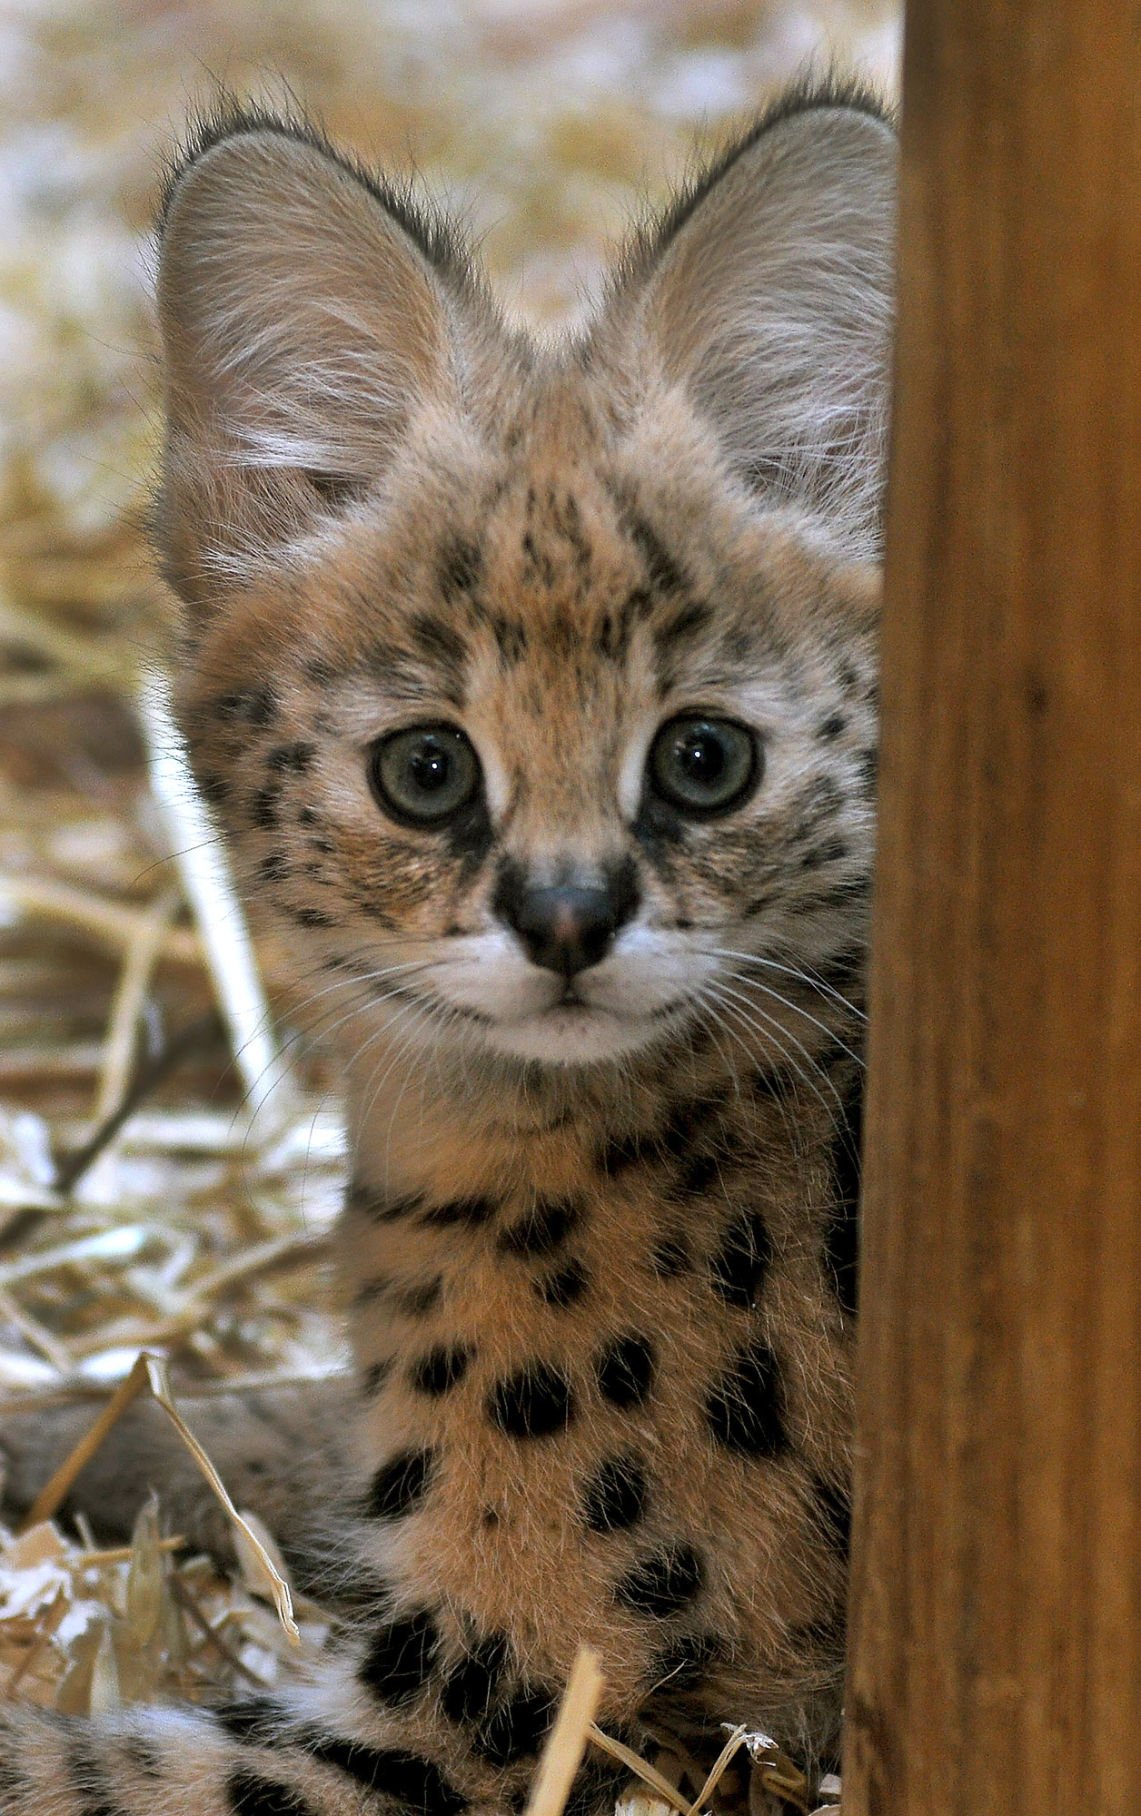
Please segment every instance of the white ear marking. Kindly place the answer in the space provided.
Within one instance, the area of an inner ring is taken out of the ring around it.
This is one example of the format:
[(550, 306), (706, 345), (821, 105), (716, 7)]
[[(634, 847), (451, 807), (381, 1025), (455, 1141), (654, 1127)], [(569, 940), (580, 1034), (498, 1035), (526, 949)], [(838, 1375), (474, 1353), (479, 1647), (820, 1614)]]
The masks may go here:
[(417, 407), (446, 395), (455, 385), (458, 297), (454, 270), (437, 270), (431, 254), (445, 242), (434, 224), (419, 222), (403, 198), (374, 188), (300, 127), (239, 115), (192, 159), (171, 184), (163, 224), (157, 277), (166, 380), (167, 444), (159, 527), (168, 576), (190, 603), (204, 603), (213, 580), (282, 545), (384, 473)]
[(676, 228), (668, 216), (658, 244), (642, 242), (613, 301), (616, 326), (635, 320), (654, 348), (667, 378), (682, 384), (716, 431), (733, 466), (759, 492), (809, 503), (853, 556), (875, 555), (880, 539), (893, 314), (896, 141), (890, 125), (864, 103), (826, 94), (787, 110), (757, 132), (676, 211)]

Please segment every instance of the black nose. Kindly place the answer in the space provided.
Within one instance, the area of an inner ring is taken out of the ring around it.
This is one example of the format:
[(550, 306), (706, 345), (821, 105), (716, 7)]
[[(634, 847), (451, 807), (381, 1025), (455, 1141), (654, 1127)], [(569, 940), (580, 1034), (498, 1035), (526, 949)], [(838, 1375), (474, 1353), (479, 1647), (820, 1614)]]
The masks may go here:
[(567, 886), (525, 889), (508, 920), (522, 941), (533, 963), (569, 978), (601, 961), (617, 933), (618, 919), (611, 894), (607, 889)]
[(633, 863), (627, 858), (604, 870), (602, 883), (564, 883), (540, 886), (529, 884), (522, 865), (508, 861), (500, 872), (492, 903), (495, 914), (517, 934), (533, 963), (568, 979), (602, 961), (620, 928), (634, 916), (639, 904), (639, 891)]

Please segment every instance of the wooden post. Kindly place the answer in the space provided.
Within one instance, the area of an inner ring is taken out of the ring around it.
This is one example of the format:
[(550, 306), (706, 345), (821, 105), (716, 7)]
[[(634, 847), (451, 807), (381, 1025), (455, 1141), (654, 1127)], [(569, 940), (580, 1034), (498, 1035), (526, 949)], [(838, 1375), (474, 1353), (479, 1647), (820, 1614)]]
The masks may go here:
[(1141, 11), (1136, 0), (912, 0), (906, 30), (898, 384), (889, 512), (880, 870), (877, 890), (866, 1172), (860, 1437), (844, 1816), (1135, 1816), (1141, 1809)]

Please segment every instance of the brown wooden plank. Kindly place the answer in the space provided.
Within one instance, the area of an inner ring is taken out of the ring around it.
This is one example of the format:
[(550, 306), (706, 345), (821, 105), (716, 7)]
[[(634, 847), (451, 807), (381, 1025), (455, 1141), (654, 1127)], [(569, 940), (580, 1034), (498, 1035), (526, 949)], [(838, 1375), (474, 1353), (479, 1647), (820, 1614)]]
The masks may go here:
[(1134, 0), (912, 0), (905, 55), (900, 327), (886, 606), (881, 866), (877, 893), (866, 1174), (861, 1424), (844, 1816), (1126, 1816), (1141, 1810), (1141, 10)]

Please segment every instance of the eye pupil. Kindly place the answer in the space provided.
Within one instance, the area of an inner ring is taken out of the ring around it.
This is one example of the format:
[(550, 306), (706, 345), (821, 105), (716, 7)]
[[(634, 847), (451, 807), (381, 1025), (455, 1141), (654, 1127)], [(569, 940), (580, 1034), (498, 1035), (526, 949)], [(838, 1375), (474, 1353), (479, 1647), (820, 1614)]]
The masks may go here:
[(446, 787), (449, 777), (450, 765), (448, 755), (432, 738), (426, 738), (420, 748), (412, 753), (409, 760), (409, 770), (411, 778), (417, 788), (429, 793)]
[(479, 762), (471, 742), (459, 728), (444, 724), (410, 727), (390, 733), (373, 744), (368, 759), (369, 778), (376, 800), (388, 815), (404, 825), (441, 825), (469, 806), (478, 792), (481, 778)]
[(679, 743), (677, 755), (681, 767), (695, 782), (709, 786), (719, 781), (726, 765), (726, 755), (723, 747), (711, 730), (693, 734)]
[(761, 776), (762, 750), (753, 731), (733, 720), (686, 713), (670, 721), (660, 729), (648, 755), (647, 781), (655, 793), (687, 816), (701, 818), (724, 813), (741, 804), (754, 790)]

